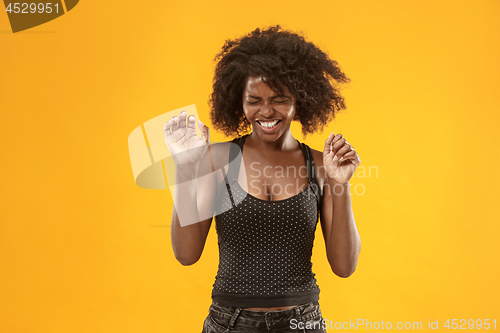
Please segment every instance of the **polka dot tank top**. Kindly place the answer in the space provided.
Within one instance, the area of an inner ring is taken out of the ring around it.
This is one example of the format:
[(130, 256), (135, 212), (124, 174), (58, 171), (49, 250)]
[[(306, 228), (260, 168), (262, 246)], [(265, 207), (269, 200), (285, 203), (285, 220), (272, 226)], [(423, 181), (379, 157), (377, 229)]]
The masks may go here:
[(283, 200), (269, 201), (256, 198), (245, 191), (237, 181), (240, 167), (243, 147), (247, 135), (232, 141), (229, 157), (229, 169), (217, 193), (215, 219), (219, 250), (219, 265), (212, 293), (213, 301), (225, 306), (244, 307), (274, 307), (296, 305), (319, 300), (319, 290), (312, 268), (311, 258), (315, 232), (319, 215), (319, 185), (314, 174), (314, 162), (310, 148), (306, 145), (299, 142), (306, 162), (309, 184), (303, 191), (294, 196)]

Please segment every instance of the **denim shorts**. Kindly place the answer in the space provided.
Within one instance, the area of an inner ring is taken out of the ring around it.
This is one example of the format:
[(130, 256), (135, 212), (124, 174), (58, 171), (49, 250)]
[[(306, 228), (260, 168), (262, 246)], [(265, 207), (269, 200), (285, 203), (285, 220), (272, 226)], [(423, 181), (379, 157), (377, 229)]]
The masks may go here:
[(290, 309), (279, 311), (251, 311), (240, 308), (223, 306), (213, 302), (209, 309), (209, 313), (205, 320), (202, 333), (223, 333), (227, 332), (240, 333), (264, 332), (281, 333), (294, 333), (327, 332), (324, 328), (322, 315), (318, 302), (310, 302)]

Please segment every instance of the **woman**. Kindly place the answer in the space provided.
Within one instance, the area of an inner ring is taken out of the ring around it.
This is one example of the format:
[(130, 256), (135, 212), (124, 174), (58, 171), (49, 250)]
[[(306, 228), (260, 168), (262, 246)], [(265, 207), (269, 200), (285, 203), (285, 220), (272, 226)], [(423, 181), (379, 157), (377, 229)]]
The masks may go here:
[(360, 241), (351, 206), (349, 181), (360, 162), (358, 154), (342, 135), (331, 133), (326, 140), (323, 152), (313, 150), (293, 137), (290, 127), (292, 120), (300, 121), (304, 136), (319, 131), (345, 106), (337, 85), (349, 81), (337, 64), (318, 48), (298, 35), (275, 26), (264, 30), (258, 29), (240, 39), (228, 40), (219, 54), (211, 99), (211, 120), (215, 128), (237, 139), (213, 145), (209, 143), (209, 128), (199, 121), (202, 138), (197, 137), (194, 117), (183, 112), (166, 123), (164, 128), (166, 142), (176, 162), (176, 187), (172, 220), (171, 239), (176, 258), (184, 265), (194, 264), (200, 257), (214, 216), (218, 237), (220, 262), (212, 294), (212, 301), (202, 332), (325, 332), (319, 305), (319, 289), (311, 269), (311, 258), (314, 235), (319, 216), (326, 247), (328, 260), (333, 272), (340, 277), (349, 277), (355, 270), (360, 250)]

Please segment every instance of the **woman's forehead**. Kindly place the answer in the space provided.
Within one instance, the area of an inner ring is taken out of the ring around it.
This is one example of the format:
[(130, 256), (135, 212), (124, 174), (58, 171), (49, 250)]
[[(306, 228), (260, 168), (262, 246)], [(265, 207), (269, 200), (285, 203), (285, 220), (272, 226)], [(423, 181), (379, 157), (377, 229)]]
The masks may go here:
[[(271, 94), (279, 94), (279, 90), (273, 86), (272, 82), (268, 81), (269, 80), (262, 76), (249, 76), (246, 81), (244, 92), (251, 94), (252, 93), (265, 92)], [(278, 81), (280, 80), (276, 80), (277, 85), (282, 89), (284, 94), (289, 94), (289, 89)], [(271, 89), (272, 86), (275, 89)]]

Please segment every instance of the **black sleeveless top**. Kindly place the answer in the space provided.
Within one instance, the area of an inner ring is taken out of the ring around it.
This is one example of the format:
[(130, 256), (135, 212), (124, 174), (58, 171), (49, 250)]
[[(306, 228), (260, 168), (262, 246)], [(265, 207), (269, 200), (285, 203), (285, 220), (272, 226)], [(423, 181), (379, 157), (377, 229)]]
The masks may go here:
[(237, 181), (240, 167), (243, 147), (247, 135), (234, 140), (230, 148), (228, 173), (217, 192), (215, 218), (219, 250), (219, 266), (212, 293), (213, 301), (225, 306), (244, 307), (274, 307), (296, 305), (319, 300), (319, 290), (312, 268), (311, 257), (314, 238), (319, 215), (319, 185), (314, 173), (314, 162), (310, 148), (299, 141), (305, 159), (309, 182), (307, 187), (295, 196), (283, 200), (269, 201), (256, 198), (245, 191)]

